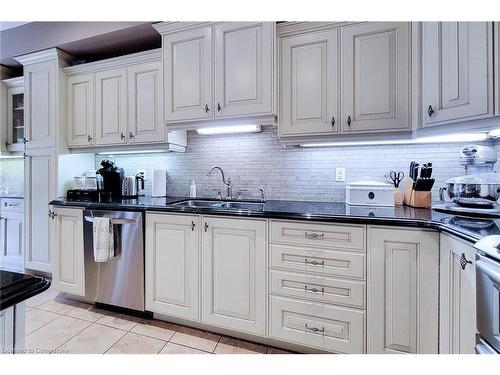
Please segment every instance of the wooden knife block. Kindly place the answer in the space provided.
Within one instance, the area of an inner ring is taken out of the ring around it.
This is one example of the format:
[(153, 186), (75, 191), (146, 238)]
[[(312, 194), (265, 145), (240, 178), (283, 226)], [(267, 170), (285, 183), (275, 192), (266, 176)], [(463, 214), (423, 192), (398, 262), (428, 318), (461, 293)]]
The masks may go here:
[(429, 191), (417, 191), (413, 190), (413, 186), (414, 182), (411, 178), (408, 178), (404, 198), (404, 204), (412, 207), (419, 208), (430, 208), (432, 203), (432, 193)]

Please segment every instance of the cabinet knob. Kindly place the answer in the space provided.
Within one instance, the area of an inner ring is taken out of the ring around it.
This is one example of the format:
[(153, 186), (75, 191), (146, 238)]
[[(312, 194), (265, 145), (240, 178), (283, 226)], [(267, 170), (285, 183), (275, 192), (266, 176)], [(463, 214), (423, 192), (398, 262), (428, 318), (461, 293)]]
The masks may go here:
[(208, 225), (205, 221), (204, 226), (204, 231), (207, 232), (208, 230)]
[(92, 142), (92, 138), (89, 134), (88, 136), (88, 142), (91, 143)]
[(335, 125), (335, 119), (333, 115), (331, 118), (331, 126), (334, 127)]
[(220, 103), (217, 103), (217, 111), (220, 112), (222, 108), (221, 107)]
[(460, 265), (462, 269), (462, 270), (466, 270), (465, 269), (467, 265), (468, 264), (472, 264), (472, 261), (468, 260), (465, 255), (466, 254), (462, 253), (460, 259)]
[(208, 113), (209, 112), (209, 108), (207, 104), (205, 106), (205, 113)]
[(129, 132), (129, 139), (132, 140), (134, 139), (134, 136), (132, 132)]
[(120, 135), (121, 140), (124, 140), (125, 138), (125, 136), (123, 132), (121, 132)]
[(348, 116), (347, 122), (348, 126), (351, 126), (351, 116)]
[(429, 105), (427, 112), (429, 117), (433, 117), (431, 116), (433, 115), (435, 111), (432, 107), (432, 105)]
[(195, 228), (195, 224), (194, 221), (192, 221), (191, 225), (191, 229), (193, 232)]

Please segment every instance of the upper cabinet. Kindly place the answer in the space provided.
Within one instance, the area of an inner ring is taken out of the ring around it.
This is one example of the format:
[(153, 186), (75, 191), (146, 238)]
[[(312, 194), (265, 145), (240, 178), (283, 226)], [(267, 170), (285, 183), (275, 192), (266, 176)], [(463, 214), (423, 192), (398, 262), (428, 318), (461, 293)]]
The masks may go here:
[(67, 78), (68, 122), (68, 146), (85, 146), (91, 144), (94, 136), (94, 78), (93, 74), (80, 74), (82, 75), (71, 76)]
[(492, 34), (493, 24), (489, 22), (423, 22), (422, 27), (422, 107), (423, 127), (465, 121), (493, 116), (493, 75)]
[(5, 112), (1, 119), (2, 123), (1, 130), (2, 128), (1, 145), (1, 150), (11, 152), (22, 152), (24, 148), (23, 142), (25, 137), (24, 132), (24, 81), (23, 77), (17, 77), (2, 81), (2, 89), (1, 104)]
[(283, 40), (282, 49), (282, 73), (281, 120), (280, 135), (339, 134), (339, 97), (340, 81), (338, 65), (339, 54), (337, 30), (329, 30), (324, 32), (296, 36)]
[(171, 129), (200, 127), (204, 124), (190, 125), (178, 123), (191, 123), (195, 121), (247, 117), (273, 116), (275, 111), (274, 66), (275, 26), (273, 22), (229, 22), (225, 23), (186, 23), (182, 26), (165, 23), (154, 26), (162, 35), (164, 86), (164, 100), (165, 120)]
[(342, 133), (363, 133), (375, 131), (410, 130), (409, 111), (410, 97), (409, 93), (410, 83), (410, 23), (380, 22), (373, 22), (342, 28), (341, 46), (342, 50), (342, 117), (341, 121)]
[(494, 64), (495, 89), (495, 115), (500, 115), (500, 22), (495, 22), (494, 25), (494, 59), (495, 57)]

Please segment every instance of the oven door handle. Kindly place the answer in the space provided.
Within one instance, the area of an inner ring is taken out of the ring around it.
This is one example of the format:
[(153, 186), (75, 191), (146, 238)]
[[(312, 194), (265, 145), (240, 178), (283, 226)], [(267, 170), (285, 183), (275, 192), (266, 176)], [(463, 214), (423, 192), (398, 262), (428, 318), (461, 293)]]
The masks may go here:
[[(111, 224), (115, 225), (132, 224), (136, 224), (139, 222), (135, 219), (126, 219), (114, 218), (110, 218), (110, 220)], [(87, 216), (85, 216), (85, 220), (92, 223), (93, 221), (93, 217)]]
[(489, 266), (486, 262), (479, 260), (477, 261), (476, 262), (476, 266), (478, 270), (488, 276), (489, 279), (494, 283), (496, 288), (500, 290), (500, 272), (496, 270)]

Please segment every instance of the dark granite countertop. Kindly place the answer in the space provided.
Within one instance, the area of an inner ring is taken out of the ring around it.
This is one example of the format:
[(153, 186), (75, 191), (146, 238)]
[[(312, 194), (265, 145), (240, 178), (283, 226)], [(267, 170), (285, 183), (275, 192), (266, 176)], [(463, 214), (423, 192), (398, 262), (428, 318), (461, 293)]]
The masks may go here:
[(339, 202), (281, 201), (277, 200), (271, 200), (264, 203), (262, 210), (249, 211), (245, 210), (230, 210), (218, 208), (194, 208), (175, 206), (171, 204), (190, 198), (179, 197), (154, 198), (147, 196), (136, 199), (121, 199), (108, 202), (94, 202), (68, 201), (64, 198), (59, 198), (49, 203), (56, 206), (83, 207), (89, 209), (98, 209), (156, 211), (215, 215), (293, 219), (332, 222), (344, 222), (368, 224), (391, 225), (432, 228), (448, 232), (470, 241), (476, 241), (486, 236), (500, 233), (500, 220), (465, 218), (436, 212), (430, 209), (422, 209), (403, 206), (385, 207), (352, 206)]
[(0, 311), (8, 308), (41, 293), (49, 288), (51, 282), (47, 279), (42, 277), (23, 274), (4, 270), (0, 270)]

